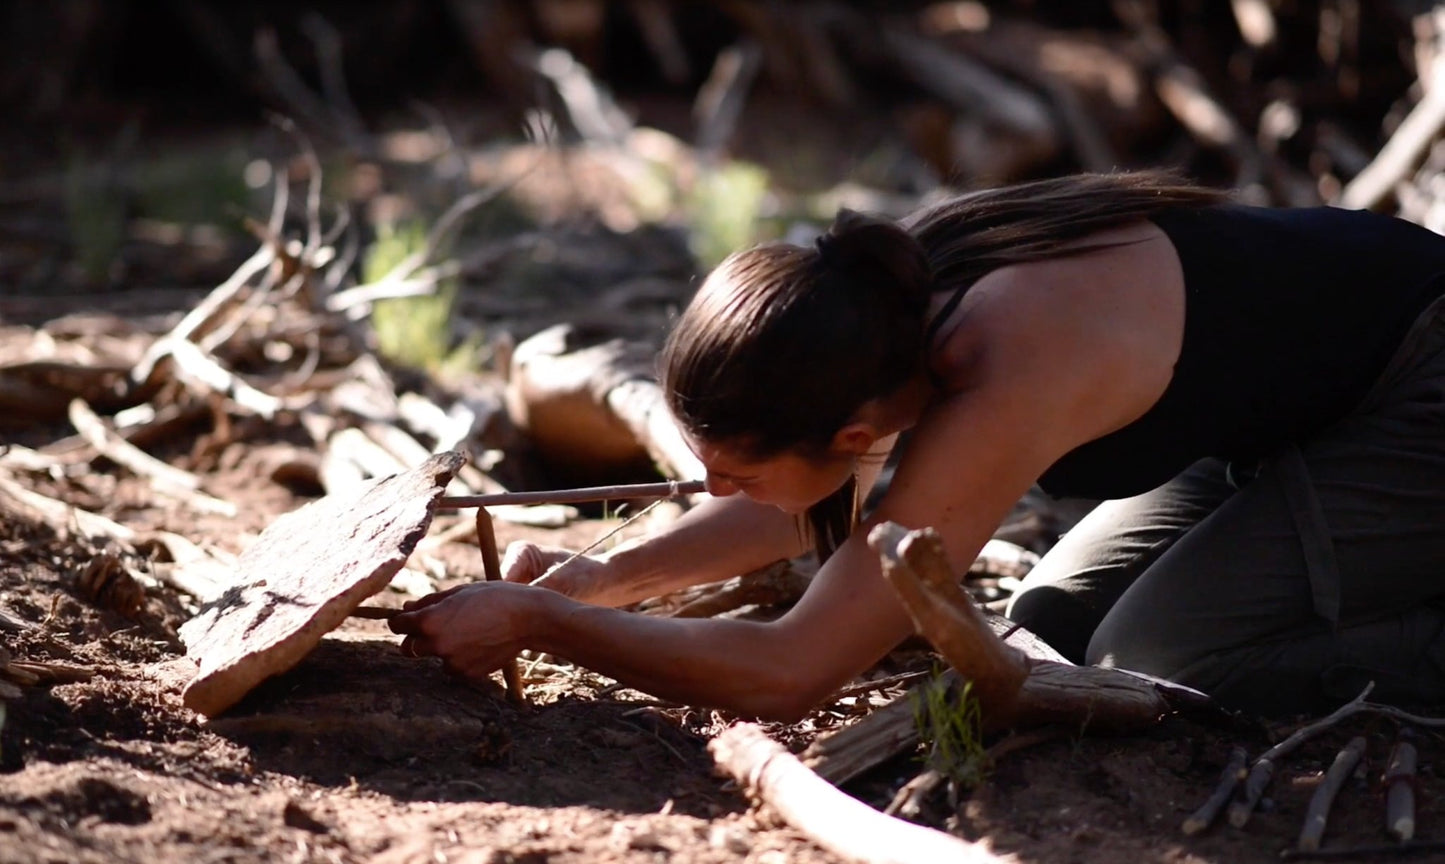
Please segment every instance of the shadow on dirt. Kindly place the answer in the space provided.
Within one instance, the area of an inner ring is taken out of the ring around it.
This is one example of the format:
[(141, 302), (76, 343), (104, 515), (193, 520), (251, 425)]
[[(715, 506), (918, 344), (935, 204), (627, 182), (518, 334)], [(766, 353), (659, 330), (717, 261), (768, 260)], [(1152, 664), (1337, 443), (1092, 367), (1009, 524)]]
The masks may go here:
[(623, 701), (565, 699), (545, 705), (517, 706), (507, 702), (499, 689), (473, 686), (446, 674), (435, 660), (412, 660), (398, 654), (394, 641), (326, 639), (295, 668), (262, 684), (231, 710), (208, 723), (209, 730), (248, 749), (258, 770), (288, 774), (328, 786), (358, 785), (404, 801), (495, 801), (534, 806), (587, 805), (625, 812), (657, 812), (672, 802), (672, 812), (706, 816), (715, 810), (719, 781), (713, 777), (704, 739), (650, 708)]

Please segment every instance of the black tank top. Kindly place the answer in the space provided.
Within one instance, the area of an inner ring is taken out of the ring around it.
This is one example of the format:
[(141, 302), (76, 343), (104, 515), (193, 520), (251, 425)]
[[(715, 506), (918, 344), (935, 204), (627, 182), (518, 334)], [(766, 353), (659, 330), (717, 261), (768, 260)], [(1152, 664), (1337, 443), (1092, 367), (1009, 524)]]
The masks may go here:
[(1245, 462), (1269, 455), (1287, 443), (1305, 439), (1346, 415), (1366, 394), (1416, 318), (1445, 288), (1445, 238), (1417, 225), (1393, 217), (1335, 208), (1273, 209), (1226, 205), (1166, 211), (1151, 218), (1173, 242), (1182, 263), (1186, 296), (1186, 317), (1181, 353), (1168, 389), (1148, 412), (1127, 426), (1075, 449), (1056, 462), (1038, 481), (1044, 490), (1055, 497), (1116, 498), (1142, 493), (1163, 484), (1200, 457), (1213, 456)]

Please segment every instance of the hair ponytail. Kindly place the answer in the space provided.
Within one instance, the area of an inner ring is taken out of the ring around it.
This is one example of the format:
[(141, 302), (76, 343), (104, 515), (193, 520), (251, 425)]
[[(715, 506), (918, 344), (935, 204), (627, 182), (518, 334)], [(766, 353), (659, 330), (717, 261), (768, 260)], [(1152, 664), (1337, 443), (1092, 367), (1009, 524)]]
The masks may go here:
[[(727, 445), (753, 458), (767, 458), (787, 450), (820, 457), (830, 449), (835, 435), (867, 401), (888, 396), (923, 370), (923, 329), (932, 282), (927, 256), (913, 236), (892, 222), (843, 209), (828, 230), (811, 245), (768, 244), (731, 255), (710, 274), (672, 330), (660, 356), (661, 374), (670, 409), (687, 432), (711, 443)], [(856, 519), (856, 483), (851, 481), (809, 509), (805, 527), (824, 560), (850, 533)]]

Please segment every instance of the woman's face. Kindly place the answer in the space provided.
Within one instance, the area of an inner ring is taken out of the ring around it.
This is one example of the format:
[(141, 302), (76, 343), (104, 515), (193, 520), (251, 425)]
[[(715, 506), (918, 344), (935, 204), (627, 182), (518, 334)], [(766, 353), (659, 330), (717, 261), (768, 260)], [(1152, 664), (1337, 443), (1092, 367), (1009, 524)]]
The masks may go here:
[(788, 513), (800, 514), (842, 486), (854, 471), (856, 460), (850, 455), (829, 456), (822, 459), (812, 459), (790, 452), (759, 460), (745, 456), (738, 449), (687, 437), (689, 445), (706, 469), (706, 488), (711, 495), (723, 497), (740, 492), (753, 500), (774, 506)]

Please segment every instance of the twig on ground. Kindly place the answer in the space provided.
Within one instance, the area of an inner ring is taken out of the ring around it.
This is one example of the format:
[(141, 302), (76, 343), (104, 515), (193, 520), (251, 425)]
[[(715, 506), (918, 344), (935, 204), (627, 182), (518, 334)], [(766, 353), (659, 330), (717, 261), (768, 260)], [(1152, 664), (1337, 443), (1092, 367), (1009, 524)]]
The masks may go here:
[(1231, 751), (1225, 767), (1214, 790), (1206, 801), (1183, 822), (1182, 830), (1185, 835), (1193, 835), (1210, 826), (1230, 799), (1239, 783), (1246, 776), (1247, 752), (1243, 746), (1234, 746)]
[(1413, 724), (1437, 728), (1445, 727), (1445, 718), (1433, 718), (1414, 714), (1392, 706), (1364, 701), (1375, 685), (1371, 681), (1357, 697), (1320, 720), (1309, 723), (1269, 749), (1255, 761), (1246, 780), (1242, 795), (1229, 806), (1229, 822), (1236, 828), (1246, 824), (1273, 775), (1277, 760), (1292, 752), (1312, 737), (1334, 726), (1344, 719), (1359, 713), (1378, 713)]
[(1327, 826), (1330, 808), (1341, 787), (1354, 771), (1365, 751), (1366, 741), (1363, 736), (1356, 736), (1339, 752), (1310, 800), (1296, 847), (1303, 851), (1314, 851), (1319, 849)]
[(1401, 730), (1400, 736), (1391, 751), (1383, 779), (1386, 790), (1386, 830), (1403, 843), (1413, 839), (1415, 831), (1415, 807), (1414, 788), (1417, 751), (1411, 740), (1412, 734), (1408, 727)]
[(923, 801), (947, 779), (943, 773), (933, 769), (927, 769), (903, 785), (883, 811), (885, 814), (911, 820), (916, 819), (921, 815), (923, 808)]

